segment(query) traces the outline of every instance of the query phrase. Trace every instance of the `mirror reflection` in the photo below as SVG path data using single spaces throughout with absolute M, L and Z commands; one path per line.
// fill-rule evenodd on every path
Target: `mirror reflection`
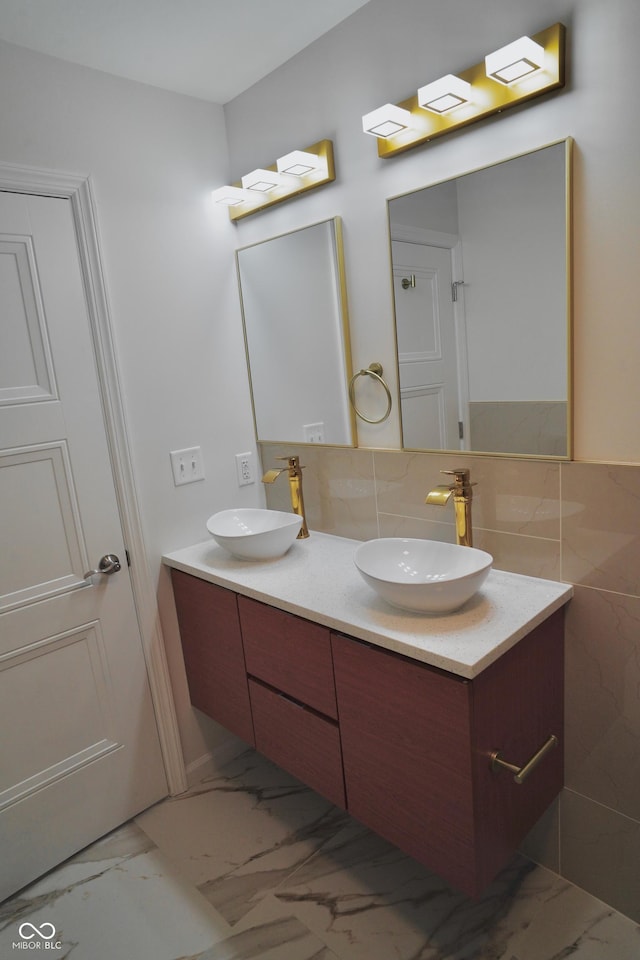
M 528 456 L 565 457 L 570 456 L 569 305 L 569 199 L 568 195 L 569 141 L 564 141 L 389 201 L 389 210 L 403 447 L 413 449 L 460 450 Z
M 353 445 L 355 436 L 352 412 L 348 400 L 348 385 L 351 369 L 340 220 L 335 218 L 237 250 L 236 255 L 257 440 L 263 442 L 293 442 Z

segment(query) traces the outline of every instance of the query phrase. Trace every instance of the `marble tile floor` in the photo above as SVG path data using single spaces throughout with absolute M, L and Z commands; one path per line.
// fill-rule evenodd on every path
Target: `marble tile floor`
M 162 802 L 88 848 L 0 906 L 0 959 L 7 960 L 39 940 L 49 956 L 79 960 L 474 960 L 640 960 L 640 926 L 545 869 L 518 855 L 477 903 L 455 892 L 438 878 L 254 752 L 248 751 L 181 797 Z

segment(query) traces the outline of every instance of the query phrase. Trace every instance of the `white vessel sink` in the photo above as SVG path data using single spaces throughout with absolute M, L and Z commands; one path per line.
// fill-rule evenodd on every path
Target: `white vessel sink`
M 448 613 L 458 609 L 480 589 L 489 573 L 493 560 L 491 555 L 478 549 L 430 540 L 395 538 L 382 538 L 363 543 L 355 552 L 354 562 L 362 577 L 381 597 L 394 606 L 410 611 L 437 614 Z
M 209 532 L 218 544 L 227 550 L 236 558 L 253 561 L 271 559 L 282 556 L 290 547 L 296 538 L 302 523 L 302 518 L 296 514 L 257 508 L 240 508 L 221 511 L 211 516 L 206 525 Z

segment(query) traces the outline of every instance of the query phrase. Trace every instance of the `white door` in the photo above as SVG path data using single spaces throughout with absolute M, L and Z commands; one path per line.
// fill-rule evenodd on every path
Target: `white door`
M 123 543 L 70 202 L 64 199 L 0 193 L 0 851 L 0 900 L 166 794 L 166 782 Z M 109 575 L 84 576 L 106 554 L 117 554 L 122 569 Z
M 403 444 L 405 448 L 430 449 L 460 449 L 459 414 L 458 364 L 455 320 L 453 307 L 451 253 L 449 249 L 402 241 L 392 241 L 395 310 L 396 315 Z

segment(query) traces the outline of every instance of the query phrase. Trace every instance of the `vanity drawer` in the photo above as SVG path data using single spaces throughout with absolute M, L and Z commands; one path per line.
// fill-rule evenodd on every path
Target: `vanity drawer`
M 241 595 L 238 600 L 247 672 L 325 715 L 337 720 L 337 710 L 329 629 Z
M 345 808 L 345 797 L 339 729 L 337 725 L 257 681 L 249 678 L 249 690 L 254 721 L 256 749 L 336 805 Z

